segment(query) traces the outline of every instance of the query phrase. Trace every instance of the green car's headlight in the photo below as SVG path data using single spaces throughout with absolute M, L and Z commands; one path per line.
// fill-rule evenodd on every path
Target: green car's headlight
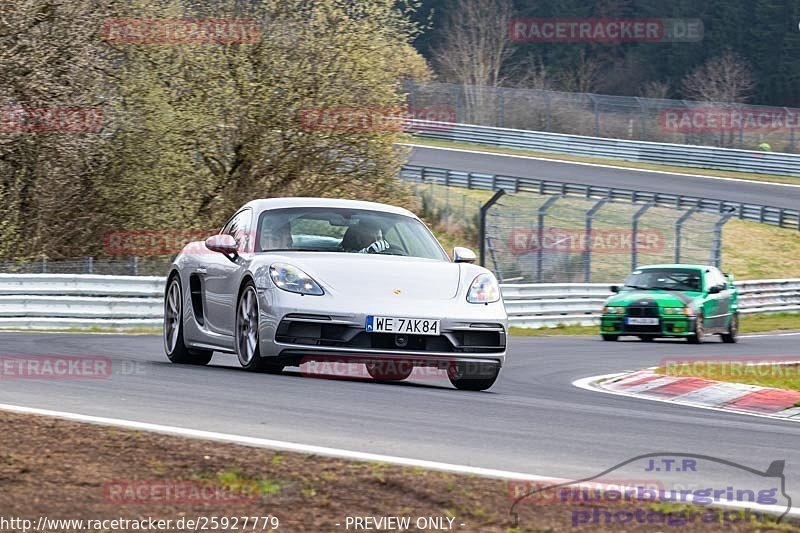
M 626 311 L 626 306 L 607 306 L 603 308 L 603 314 L 610 315 L 624 315 Z
M 270 276 L 273 282 L 277 287 L 286 291 L 306 295 L 323 295 L 324 291 L 311 277 L 299 268 L 283 263 L 275 263 L 270 266 Z
M 686 307 L 669 307 L 661 309 L 662 314 L 667 315 L 679 315 L 690 316 L 693 314 L 690 308 Z

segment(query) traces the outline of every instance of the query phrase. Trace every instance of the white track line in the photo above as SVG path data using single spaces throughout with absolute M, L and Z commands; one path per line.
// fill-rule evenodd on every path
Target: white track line
M 765 418 L 786 421 L 793 423 L 799 423 L 800 419 L 793 419 L 771 415 L 738 411 L 721 408 L 690 402 L 643 396 L 638 394 L 621 391 L 614 391 L 603 388 L 596 385 L 597 381 L 612 379 L 627 374 L 628 372 L 588 377 L 579 379 L 572 382 L 573 386 L 589 391 L 627 397 L 642 400 L 659 402 L 673 405 L 678 405 L 727 413 L 737 415 Z
M 647 173 L 726 181 L 745 183 L 753 185 L 765 185 L 795 188 L 800 188 L 800 184 L 783 183 L 718 176 L 701 175 L 659 170 L 652 170 L 634 167 L 620 166 L 614 165 L 555 159 L 537 156 L 506 154 L 488 151 L 429 146 L 423 144 L 407 143 L 398 143 L 399 145 L 412 147 L 465 153 L 522 159 L 543 161 L 548 162 L 582 166 Z M 790 178 L 792 176 L 780 176 Z
M 54 417 L 67 420 L 101 425 L 105 425 L 177 436 L 293 452 L 361 461 L 372 461 L 402 466 L 419 467 L 432 470 L 499 479 L 522 481 L 532 481 L 556 484 L 564 483 L 564 479 L 545 476 L 408 458 L 361 452 L 281 441 L 169 426 L 120 419 L 110 418 L 6 404 L 0 404 L 0 410 L 17 413 Z M 780 515 L 786 511 L 786 507 L 751 503 L 719 502 L 712 506 L 733 509 L 747 509 Z M 602 490 L 619 490 L 617 485 L 588 482 L 577 486 L 587 485 Z M 791 507 L 788 514 L 794 516 L 800 516 L 800 507 Z M 686 501 L 692 503 L 695 499 L 689 494 Z

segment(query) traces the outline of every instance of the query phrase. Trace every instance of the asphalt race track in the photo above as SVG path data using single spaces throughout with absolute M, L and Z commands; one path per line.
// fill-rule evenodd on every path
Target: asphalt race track
M 408 160 L 408 164 L 473 172 L 550 180 L 608 187 L 615 187 L 683 195 L 794 209 L 800 207 L 800 183 L 794 186 L 737 180 L 723 180 L 683 175 L 604 167 L 520 157 L 435 148 L 413 147 Z M 686 169 L 690 175 L 693 169 Z
M 358 451 L 573 479 L 590 477 L 636 455 L 659 452 L 708 454 L 762 470 L 774 460 L 786 459 L 786 491 L 800 502 L 800 423 L 718 412 L 604 394 L 576 388 L 571 383 L 578 378 L 652 366 L 665 356 L 798 356 L 798 335 L 744 337 L 738 345 L 724 345 L 715 339 L 696 347 L 680 341 L 604 343 L 595 337 L 511 338 L 510 360 L 498 383 L 486 393 L 453 390 L 444 374 L 392 385 L 357 379 L 314 379 L 303 376 L 298 369 L 289 369 L 282 375 L 251 374 L 239 369 L 234 356 L 216 355 L 209 368 L 172 365 L 164 358 L 161 337 L 78 334 L 0 333 L 0 360 L 3 356 L 86 355 L 109 357 L 113 372 L 104 379 L 0 379 L 0 403 L 167 425 Z M 731 483 L 738 474 L 730 469 L 719 482 Z

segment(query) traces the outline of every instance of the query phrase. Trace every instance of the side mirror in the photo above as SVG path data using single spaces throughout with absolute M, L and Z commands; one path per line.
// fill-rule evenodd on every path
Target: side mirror
M 211 251 L 220 253 L 226 255 L 236 254 L 238 250 L 238 245 L 233 236 L 226 234 L 219 234 L 208 238 L 205 242 L 205 246 Z
M 620 291 L 620 287 L 616 285 L 612 285 L 609 290 L 613 293 L 619 293 Z
M 454 262 L 459 263 L 472 263 L 476 262 L 477 258 L 476 254 L 471 250 L 467 248 L 461 247 L 455 247 L 453 251 Z
M 724 290 L 722 286 L 716 285 L 718 286 L 713 286 L 708 289 L 708 294 L 716 294 L 720 293 Z

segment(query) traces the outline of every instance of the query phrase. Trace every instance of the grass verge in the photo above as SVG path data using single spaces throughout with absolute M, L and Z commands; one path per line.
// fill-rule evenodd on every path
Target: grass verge
M 412 137 L 406 143 L 413 145 L 471 150 L 501 154 L 544 158 L 568 162 L 591 163 L 626 168 L 688 174 L 700 176 L 731 178 L 753 181 L 793 184 L 800 185 L 800 179 L 789 176 L 781 176 L 718 170 L 711 170 L 688 167 L 661 165 L 633 162 L 604 158 L 582 156 L 506 148 L 498 148 L 472 143 L 445 141 Z
M 172 526 L 163 530 L 177 531 L 176 521 L 216 517 L 220 524 L 212 530 L 234 530 L 221 524 L 225 518 L 231 525 L 236 517 L 278 517 L 280 531 L 343 531 L 366 528 L 346 527 L 348 517 L 408 517 L 414 531 L 418 519 L 438 517 L 449 531 L 514 532 L 552 532 L 576 529 L 586 531 L 619 531 L 619 523 L 585 522 L 573 529 L 576 512 L 587 518 L 588 511 L 616 513 L 657 512 L 664 520 L 710 512 L 710 507 L 658 507 L 651 503 L 604 501 L 578 502 L 526 501 L 518 506 L 519 520 L 516 524 L 509 512 L 515 493 L 513 482 L 376 463 L 357 462 L 155 434 L 41 417 L 0 412 L 0 497 L 4 515 L 37 522 L 38 517 L 89 520 L 137 519 L 172 520 Z M 729 523 L 718 517 L 717 522 L 681 521 L 681 531 L 750 531 L 774 527 L 775 523 Z M 653 524 L 625 523 L 625 531 L 653 531 Z M 57 531 L 127 529 L 111 527 L 61 527 Z M 785 521 L 779 526 L 793 532 L 800 529 Z M 258 531 L 273 530 L 259 523 Z M 184 527 L 180 530 L 193 531 L 203 527 Z M 443 529 L 429 524 L 424 530 Z

